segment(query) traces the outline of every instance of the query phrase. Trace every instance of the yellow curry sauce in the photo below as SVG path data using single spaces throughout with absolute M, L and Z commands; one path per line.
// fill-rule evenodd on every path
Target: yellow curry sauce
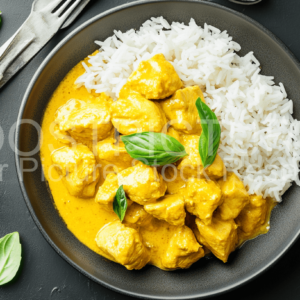
M 96 234 L 104 225 L 118 219 L 117 215 L 113 212 L 108 212 L 102 208 L 95 201 L 95 197 L 87 199 L 71 196 L 62 181 L 58 180 L 59 176 L 58 171 L 52 166 L 51 153 L 55 150 L 65 145 L 55 139 L 50 129 L 57 109 L 64 104 L 71 98 L 81 99 L 85 101 L 92 101 L 96 98 L 95 94 L 88 92 L 85 87 L 78 88 L 73 84 L 77 78 L 84 73 L 84 68 L 80 62 L 71 70 L 60 84 L 54 93 L 46 109 L 42 125 L 42 141 L 40 151 L 45 177 L 48 182 L 52 195 L 56 207 L 68 228 L 81 242 L 97 253 L 103 255 L 95 241 Z M 161 228 L 159 232 L 151 233 L 147 232 L 147 240 L 151 240 L 159 245 L 158 255 L 153 257 L 153 264 L 160 265 L 159 258 L 160 254 L 165 252 L 167 247 L 167 242 L 171 237 L 170 226 L 166 223 L 164 228 Z M 104 178 L 100 178 L 100 186 Z
M 51 180 L 49 178 L 58 179 L 59 175 L 56 169 L 52 167 L 51 153 L 64 145 L 56 139 L 54 137 L 50 130 L 56 110 L 71 98 L 87 99 L 93 101 L 95 97 L 87 91 L 85 87 L 78 88 L 73 84 L 77 78 L 85 72 L 81 62 L 71 70 L 60 84 L 54 93 L 46 109 L 42 125 L 42 131 L 41 156 L 45 177 L 47 180 L 57 209 L 71 232 L 83 243 L 99 254 L 99 249 L 96 244 L 95 237 L 100 228 L 108 222 L 118 218 L 112 213 L 108 213 L 100 208 L 93 198 L 88 199 L 71 196 L 61 180 Z
M 85 72 L 80 62 L 67 75 L 55 91 L 47 107 L 42 124 L 41 156 L 44 172 L 50 188 L 56 207 L 68 228 L 80 241 L 94 251 L 107 258 L 125 265 L 129 269 L 140 269 L 147 262 L 165 270 L 172 270 L 178 268 L 186 268 L 203 256 L 210 249 L 217 257 L 226 262 L 230 252 L 245 241 L 268 231 L 270 214 L 274 205 L 271 199 L 265 200 L 258 196 L 249 197 L 241 181 L 233 173 L 229 173 L 225 183 L 215 176 L 216 172 L 223 172 L 225 168 L 220 157 L 217 157 L 213 165 L 208 170 L 208 175 L 216 181 L 207 182 L 203 179 L 191 179 L 187 184 L 187 190 L 178 189 L 183 186 L 179 179 L 169 183 L 162 183 L 160 197 L 166 192 L 164 203 L 176 203 L 177 207 L 184 210 L 184 205 L 188 211 L 185 223 L 187 225 L 192 221 L 191 230 L 186 226 L 181 227 L 185 215 L 179 214 L 177 219 L 172 223 L 167 215 L 156 215 L 157 209 L 154 203 L 142 203 L 140 198 L 134 196 L 134 188 L 130 197 L 134 202 L 130 201 L 125 219 L 126 227 L 118 221 L 117 215 L 111 210 L 105 208 L 97 202 L 97 192 L 109 193 L 117 180 L 115 174 L 110 174 L 105 182 L 101 169 L 97 177 L 98 183 L 91 181 L 91 185 L 86 187 L 85 192 L 70 192 L 66 182 L 59 179 L 61 175 L 53 165 L 55 158 L 52 154 L 56 150 L 66 146 L 66 142 L 58 138 L 53 128 L 53 124 L 57 111 L 71 99 L 81 99 L 70 104 L 70 107 L 84 105 L 83 101 L 92 105 L 98 105 L 100 97 L 107 97 L 97 94 L 88 92 L 85 87 L 77 88 L 74 83 L 77 78 Z M 136 244 L 140 252 L 146 252 L 136 263 L 120 256 L 117 260 L 109 251 L 105 251 L 106 244 L 100 249 L 95 240 L 97 234 L 101 228 L 108 234 L 113 234 L 112 230 L 129 235 L 136 241 L 139 237 L 135 236 L 137 227 L 143 239 L 144 245 L 139 245 L 140 240 Z M 196 120 L 192 119 L 195 125 L 191 130 L 178 122 L 173 124 L 168 133 L 176 138 L 180 138 L 187 151 L 190 155 L 182 160 L 177 167 L 185 172 L 187 176 L 193 176 L 194 169 L 188 166 L 200 163 L 197 154 L 192 153 L 199 137 L 199 129 Z M 184 90 L 174 75 L 171 79 L 173 86 L 177 84 L 177 92 L 160 106 L 155 101 L 155 106 L 149 107 L 156 113 L 162 116 L 162 123 L 148 122 L 155 127 L 154 131 L 161 132 L 165 121 L 163 109 L 168 110 L 167 116 L 170 120 L 176 113 L 172 104 L 174 96 Z M 193 197 L 198 196 L 199 191 L 195 188 L 204 184 L 219 197 L 210 209 L 210 213 L 201 216 L 201 209 L 193 201 Z M 118 100 L 119 110 L 113 112 L 118 128 L 126 134 L 132 133 L 130 125 L 122 123 L 122 112 L 128 107 L 128 103 Z M 140 86 L 139 95 L 129 92 L 130 87 L 124 86 L 120 94 L 134 103 L 135 98 L 147 96 L 147 87 Z M 222 236 L 217 237 L 223 225 L 231 241 L 228 250 L 218 249 L 215 245 Z M 238 197 L 247 201 L 243 204 L 244 210 L 238 212 L 226 202 L 226 198 Z M 142 218 L 145 214 L 150 217 L 143 226 L 139 226 L 131 219 Z M 197 98 L 201 92 L 193 87 L 186 92 Z M 258 229 L 254 229 L 252 222 L 253 218 L 262 219 Z M 132 171 L 128 168 L 121 172 L 125 186 L 127 173 Z M 143 168 L 148 172 L 153 172 L 140 162 L 134 168 Z M 113 131 L 98 140 L 113 139 Z M 238 195 L 230 194 L 233 186 L 239 188 Z M 131 82 L 132 86 L 138 86 L 138 81 L 135 77 Z M 103 145 L 97 143 L 97 152 L 101 151 Z M 84 146 L 77 146 L 76 151 L 83 151 Z M 150 96 L 159 99 L 159 92 Z M 190 213 L 197 217 L 196 223 Z M 214 210 L 218 207 L 218 211 L 213 215 Z M 175 129 L 182 130 L 179 134 Z M 205 247 L 202 249 L 198 242 Z M 115 224 L 110 227 L 106 224 Z M 94 197 L 89 197 L 91 192 Z M 182 245 L 188 241 L 188 245 Z M 185 202 L 181 201 L 184 196 Z M 150 176 L 161 176 L 156 174 Z M 165 94 L 161 92 L 165 99 Z

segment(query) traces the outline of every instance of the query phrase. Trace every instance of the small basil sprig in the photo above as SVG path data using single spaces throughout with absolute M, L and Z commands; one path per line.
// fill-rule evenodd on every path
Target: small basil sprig
M 1 18 L 2 12 L 0 10 L 0 30 L 2 26 L 2 16 Z
M 124 220 L 122 219 L 124 219 L 128 204 L 127 205 L 127 200 L 124 189 L 123 190 L 123 185 L 120 185 L 116 193 L 116 195 L 113 202 L 113 209 L 114 211 L 118 216 L 121 222 Z
M 11 281 L 15 276 L 19 268 L 21 260 L 21 245 L 19 239 L 19 232 L 14 232 L 7 235 L 0 239 L 0 286 Z
M 213 163 L 217 154 L 217 151 L 219 146 L 221 134 L 221 130 L 220 125 L 216 116 L 214 112 L 199 98 L 196 101 L 196 108 L 197 106 L 199 116 L 201 120 L 202 132 L 200 137 L 198 146 L 199 148 L 199 152 L 204 168 L 205 168 Z
M 183 157 L 187 155 L 184 146 L 178 141 L 174 138 L 168 135 L 163 133 L 147 132 L 143 132 L 120 137 L 123 142 L 124 142 L 126 150 L 132 158 L 142 161 L 145 164 L 151 166 L 160 166 L 173 163 L 177 161 Z

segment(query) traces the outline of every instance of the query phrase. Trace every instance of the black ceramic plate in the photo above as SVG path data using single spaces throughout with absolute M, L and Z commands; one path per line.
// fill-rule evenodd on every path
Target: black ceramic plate
M 93 280 L 117 291 L 138 297 L 166 299 L 188 299 L 218 294 L 243 284 L 265 270 L 279 258 L 292 244 L 299 235 L 300 225 L 299 219 L 300 213 L 300 188 L 292 186 L 284 196 L 284 201 L 273 211 L 270 233 L 245 244 L 242 248 L 231 255 L 228 263 L 224 264 L 217 259 L 201 260 L 187 270 L 168 272 L 149 266 L 140 271 L 127 271 L 124 267 L 102 258 L 79 242 L 73 234 L 69 231 L 53 205 L 53 201 L 45 183 L 41 180 L 42 174 L 39 153 L 28 156 L 39 160 L 39 166 L 36 171 L 22 175 L 20 169 L 20 159 L 29 151 L 33 150 L 39 142 L 38 131 L 30 124 L 21 124 L 21 119 L 30 119 L 40 124 L 47 104 L 53 92 L 70 69 L 97 48 L 93 40 L 103 40 L 112 34 L 114 29 L 125 31 L 132 28 L 139 28 L 144 21 L 153 16 L 163 16 L 170 22 L 175 21 L 188 22 L 192 16 L 201 26 L 205 22 L 228 32 L 242 47 L 241 56 L 252 50 L 262 64 L 263 73 L 275 76 L 277 82 L 283 82 L 290 98 L 294 100 L 295 117 L 300 118 L 299 84 L 300 80 L 300 70 L 299 65 L 287 48 L 268 31 L 259 24 L 239 13 L 212 3 L 195 1 L 142 1 L 121 6 L 99 15 L 85 23 L 63 40 L 48 56 L 37 71 L 26 92 L 20 110 L 16 135 L 16 144 L 23 153 L 16 154 L 16 163 L 22 190 L 28 207 L 38 227 L 48 242 L 64 259 L 81 272 Z M 23 160 L 24 167 L 29 168 L 33 166 L 31 161 Z

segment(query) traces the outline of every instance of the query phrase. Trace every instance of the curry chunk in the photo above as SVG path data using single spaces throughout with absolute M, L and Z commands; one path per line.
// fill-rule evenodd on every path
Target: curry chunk
M 105 138 L 108 137 L 112 128 L 112 124 L 109 111 L 112 101 L 110 97 L 106 96 L 102 96 L 92 103 L 85 102 L 77 99 L 71 99 L 57 110 L 55 114 L 55 119 L 54 136 L 60 141 L 66 143 L 74 143 L 74 140 L 79 143 L 83 143 L 87 145 L 90 143 L 96 142 Z
M 56 150 L 51 154 L 51 158 L 53 163 L 55 167 L 58 172 L 62 177 L 63 182 L 67 188 L 69 193 L 73 196 L 89 198 L 87 197 L 93 197 L 95 193 L 95 188 L 99 178 L 99 171 L 96 166 L 96 160 L 94 154 L 90 151 L 88 147 L 80 144 L 72 147 L 66 146 Z
M 154 202 L 165 194 L 166 189 L 166 185 L 161 175 L 157 171 L 155 167 L 151 167 L 139 162 L 134 166 L 126 169 L 118 173 L 118 181 L 119 185 L 123 185 L 124 190 L 130 199 L 135 202 L 141 205 Z
M 97 153 L 97 158 L 98 160 L 101 164 L 109 167 L 116 172 L 119 172 L 123 170 L 132 166 L 132 162 L 133 160 L 127 152 L 125 148 L 124 143 L 120 140 L 119 139 L 116 143 L 116 139 L 112 138 L 107 138 L 102 141 L 98 142 L 96 147 Z
M 115 221 L 104 226 L 97 234 L 96 238 L 96 242 L 102 253 L 105 257 L 115 262 L 119 263 L 123 265 L 129 270 L 136 269 L 140 269 L 148 263 L 150 259 L 150 253 L 143 243 L 142 238 L 138 231 L 132 228 L 126 226 L 119 221 Z
M 196 100 L 200 97 L 203 102 L 204 98 L 202 91 L 198 86 L 185 87 L 187 88 L 177 90 L 175 94 L 169 99 L 162 101 L 162 107 L 166 115 L 168 120 L 170 120 L 170 124 L 177 130 L 183 133 L 188 134 L 201 134 L 201 127 L 200 118 L 195 104 Z
M 148 131 L 161 132 L 161 131 L 166 123 L 166 118 L 159 104 L 146 99 L 140 94 L 136 92 L 131 91 L 127 98 L 120 98 L 112 104 L 110 111 L 113 125 L 120 133 L 125 135 L 142 132 Z
M 207 225 L 204 222 L 197 218 L 196 220 L 196 224 L 198 228 L 200 234 L 199 239 L 200 239 L 200 243 L 207 247 L 214 255 L 225 263 L 228 259 L 229 254 L 234 251 L 236 246 L 238 242 L 237 227 L 238 227 L 233 220 L 224 221 L 218 215 L 213 217 L 211 224 Z
M 204 251 L 202 247 L 198 243 L 191 229 L 185 225 L 181 227 L 177 227 L 174 234 L 170 240 L 168 245 L 167 250 L 162 258 L 162 266 L 167 270 L 174 270 L 179 268 L 184 269 L 188 268 L 194 263 L 204 256 Z
M 249 237 L 259 233 L 261 227 L 266 221 L 268 211 L 268 207 L 267 200 L 261 196 L 257 195 L 250 195 L 250 201 L 241 212 L 237 218 L 236 221 L 242 231 L 244 235 Z
M 226 173 L 226 168 L 220 156 L 217 153 L 215 160 L 211 165 L 204 169 L 201 160 L 198 149 L 198 144 L 200 136 L 196 135 L 182 135 L 181 141 L 184 146 L 188 156 L 184 157 L 178 165 L 178 169 L 182 175 L 186 180 L 191 177 L 197 177 L 213 179 L 217 179 L 223 177 Z
M 132 203 L 132 205 L 129 205 L 131 206 L 127 208 L 124 220 L 125 223 L 134 224 L 138 226 L 148 226 L 151 221 L 153 217 L 145 211 L 144 207 L 136 203 Z
M 223 201 L 222 205 L 218 208 L 220 215 L 223 220 L 235 219 L 246 205 L 249 203 L 249 195 L 244 186 L 243 182 L 233 172 L 229 172 L 226 180 L 220 179 L 218 182 L 221 188 L 222 192 L 222 197 Z
M 226 175 L 226 168 L 223 161 L 221 157 L 217 154 L 213 163 L 209 166 L 203 171 L 203 175 L 208 177 L 211 179 L 217 179 L 222 177 Z
M 95 201 L 101 205 L 101 207 L 108 211 L 113 212 L 113 202 L 116 195 L 117 189 L 119 188 L 117 175 L 113 173 L 109 173 L 106 177 L 104 182 L 103 183 L 99 188 L 95 198 Z M 127 199 L 128 209 L 127 208 L 127 212 L 129 208 L 133 202 L 129 199 Z
M 164 168 L 162 174 L 165 182 L 167 186 L 167 192 L 170 194 L 175 194 L 180 193 L 182 189 L 186 186 L 186 180 L 183 179 L 180 173 L 176 168 L 175 166 L 166 166 L 168 167 Z
M 112 173 L 108 174 L 104 182 L 99 188 L 95 198 L 95 201 L 99 203 L 102 207 L 108 211 L 113 211 L 113 203 L 117 190 L 119 186 L 118 183 L 118 179 L 116 174 Z
M 185 189 L 184 196 L 185 200 L 185 204 L 187 211 L 201 219 L 204 224 L 210 224 L 212 219 L 213 213 L 218 206 L 222 203 L 222 196 L 220 187 L 213 181 L 207 181 L 206 179 L 190 178 L 187 183 L 187 187 Z
M 182 133 L 176 130 L 174 127 L 170 126 L 168 129 L 166 134 L 173 137 L 180 142 L 181 142 L 181 137 Z
M 129 77 L 127 82 L 120 92 L 120 96 L 129 89 L 133 90 L 138 92 L 148 99 L 163 99 L 172 95 L 174 92 L 182 87 L 182 83 L 172 64 L 166 60 L 163 54 L 156 54 L 151 59 L 140 62 L 138 67 Z
M 179 226 L 183 226 L 185 222 L 186 213 L 184 207 L 184 200 L 181 195 L 175 194 L 177 195 L 166 195 L 158 201 L 154 203 L 148 204 L 144 206 L 145 211 L 152 215 L 156 218 L 167 222 L 172 225 Z

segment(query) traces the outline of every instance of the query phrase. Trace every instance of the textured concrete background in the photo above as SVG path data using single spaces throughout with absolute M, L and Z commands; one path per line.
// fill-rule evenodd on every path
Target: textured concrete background
M 56 44 L 71 31 L 86 20 L 108 9 L 131 1 L 117 0 L 92 0 L 90 4 L 73 24 L 69 28 L 60 31 L 28 65 L 0 91 L 0 124 L 5 134 L 5 142 L 0 151 L 0 166 L 5 164 L 9 166 L 4 168 L 3 179 L 0 183 L 0 237 L 12 231 L 19 231 L 23 248 L 23 258 L 20 270 L 12 282 L 0 288 L 0 300 L 35 300 L 39 299 L 68 300 L 117 299 L 132 299 L 132 298 L 115 293 L 91 281 L 82 275 L 63 260 L 46 242 L 35 225 L 24 202 L 19 186 L 15 169 L 14 156 L 8 143 L 9 129 L 16 120 L 20 104 L 26 87 L 39 65 Z M 230 299 L 257 300 L 300 299 L 300 261 L 299 257 L 300 247 L 300 239 L 277 264 L 255 280 L 236 290 L 219 297 L 212 298 L 213 300 Z M 300 58 L 300 41 L 299 37 L 300 19 L 300 0 L 264 0 L 261 4 L 254 6 L 240 6 L 230 3 L 226 0 L 215 0 L 212 1 L 237 10 L 258 21 L 280 38 L 291 50 L 299 60 Z M 3 14 L 3 25 L 0 31 L 0 46 L 9 38 L 28 16 L 31 8 L 32 0 L 0 0 L 0 9 Z

